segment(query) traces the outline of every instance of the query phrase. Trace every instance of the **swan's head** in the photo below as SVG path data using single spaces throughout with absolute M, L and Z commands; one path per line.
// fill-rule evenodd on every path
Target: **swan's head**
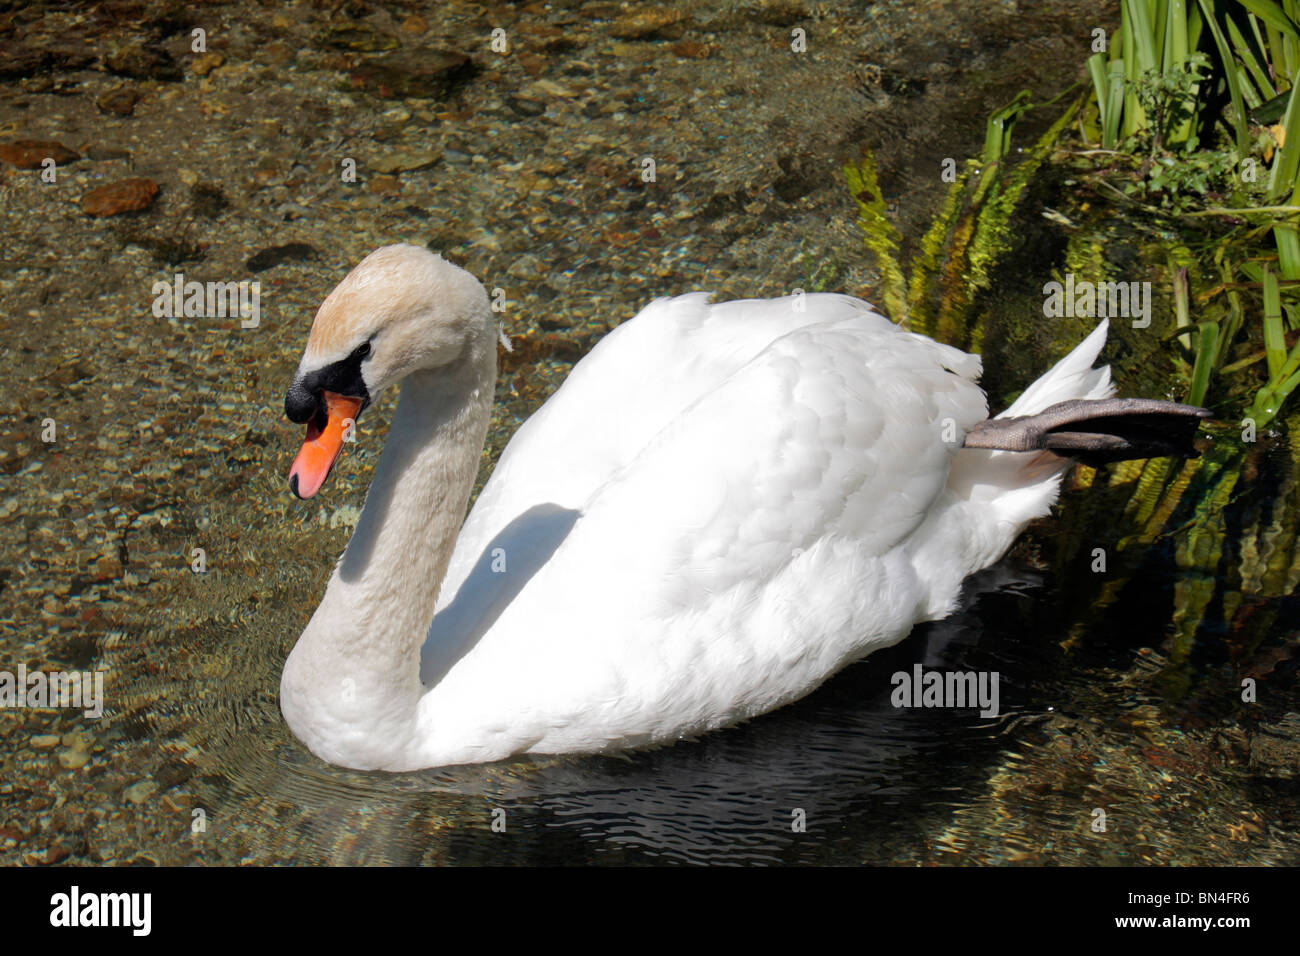
M 389 387 L 415 371 L 446 369 L 474 361 L 484 348 L 494 349 L 490 306 L 485 289 L 472 275 L 426 249 L 410 245 L 391 245 L 373 251 L 337 285 L 318 308 L 298 370 L 285 398 L 285 410 L 290 421 L 308 424 L 307 437 L 290 473 L 290 487 L 298 497 L 311 498 L 325 481 L 360 412 Z

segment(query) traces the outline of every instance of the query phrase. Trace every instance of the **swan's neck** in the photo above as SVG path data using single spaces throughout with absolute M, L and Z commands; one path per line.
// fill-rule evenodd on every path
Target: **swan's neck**
M 424 690 L 419 679 L 419 656 L 475 478 L 491 411 L 496 355 L 490 350 L 485 359 L 448 370 L 416 373 L 406 378 L 388 437 L 355 532 L 330 581 L 324 597 L 286 663 L 282 683 L 282 706 L 291 729 L 313 752 L 332 763 L 361 768 L 398 765 L 413 742 L 416 708 Z

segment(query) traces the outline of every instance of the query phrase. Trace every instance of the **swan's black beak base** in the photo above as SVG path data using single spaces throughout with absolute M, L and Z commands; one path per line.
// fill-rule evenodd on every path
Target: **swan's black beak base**
M 322 406 L 320 392 L 310 388 L 305 379 L 297 379 L 289 388 L 285 397 L 285 413 L 289 420 L 296 424 L 304 424 L 316 417 Z
M 370 395 L 361 368 L 365 356 L 357 350 L 346 358 L 295 378 L 286 393 L 284 406 L 287 418 L 296 424 L 305 424 L 317 417 L 322 425 L 325 413 L 324 393 L 329 392 L 336 395 L 359 399 L 361 411 L 370 404 Z

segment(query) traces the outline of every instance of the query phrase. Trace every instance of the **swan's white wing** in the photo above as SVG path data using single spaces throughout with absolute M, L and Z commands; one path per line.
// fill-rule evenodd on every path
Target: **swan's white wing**
M 591 733 L 615 733 L 620 745 L 658 740 L 667 728 L 708 730 L 801 695 L 869 644 L 897 640 L 912 627 L 925 596 L 904 545 L 944 492 L 949 466 L 966 429 L 987 416 L 977 358 L 907 333 L 845 296 L 808 296 L 806 313 L 792 313 L 789 300 L 709 306 L 699 299 L 655 304 L 708 311 L 698 319 L 635 335 L 645 313 L 591 355 L 511 445 L 470 518 L 457 581 L 448 581 L 429 643 L 448 646 L 428 675 L 439 682 L 422 703 L 429 729 L 481 720 L 480 739 L 534 737 L 537 750 L 600 747 Z M 491 573 L 492 543 L 503 544 L 507 571 Z M 531 540 L 535 553 L 512 567 L 514 549 L 526 553 Z M 486 610 L 486 633 L 474 622 Z M 756 332 L 747 337 L 749 310 Z
M 575 367 L 558 391 L 518 429 L 504 450 L 462 530 L 443 587 L 439 607 L 446 605 L 492 538 L 513 519 L 537 504 L 579 509 L 597 487 L 638 455 L 652 438 L 690 404 L 717 387 L 779 337 L 806 326 L 846 320 L 865 328 L 894 330 L 894 326 L 855 297 L 827 294 L 709 304 L 707 292 L 652 301 L 633 319 L 612 330 Z
M 629 580 L 660 584 L 620 598 L 649 613 L 672 614 L 753 576 L 770 574 L 828 534 L 855 539 L 872 554 L 883 554 L 901 542 L 921 523 L 945 484 L 950 461 L 966 428 L 987 416 L 983 396 L 971 380 L 948 370 L 958 356 L 969 367 L 971 357 L 896 329 L 846 320 L 803 328 L 779 338 L 732 375 L 677 414 L 648 441 L 640 452 L 590 492 L 549 576 L 582 553 L 616 555 Z M 952 419 L 949 441 L 942 439 L 945 419 Z

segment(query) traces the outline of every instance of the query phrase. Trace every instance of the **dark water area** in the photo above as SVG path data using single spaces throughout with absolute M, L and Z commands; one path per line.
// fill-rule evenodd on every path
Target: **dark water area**
M 531 759 L 410 774 L 355 773 L 325 765 L 290 736 L 278 709 L 279 672 L 350 535 L 392 411 L 392 395 L 377 405 L 321 498 L 299 503 L 284 484 L 301 432 L 284 421 L 282 401 L 318 301 L 371 248 L 396 241 L 429 245 L 508 295 L 508 337 L 483 475 L 511 435 L 598 338 L 656 296 L 711 289 L 719 300 L 818 287 L 872 298 L 880 279 L 864 250 L 840 167 L 872 148 L 901 233 L 915 242 L 945 193 L 938 162 L 979 152 L 987 115 L 1025 88 L 1041 102 L 1081 81 L 1091 28 L 1116 22 L 1115 4 L 963 2 L 617 4 L 332 3 L 184 5 L 129 1 L 16 4 L 0 1 L 0 144 L 56 141 L 72 153 L 49 183 L 14 150 L 0 156 L 0 380 L 8 400 L 0 425 L 0 668 L 104 670 L 104 714 L 0 707 L 0 864 L 462 863 L 1279 864 L 1300 860 L 1297 514 L 1300 471 L 1284 421 L 1248 450 L 1220 436 L 1196 463 L 1138 463 L 1074 475 L 1053 518 L 1037 523 L 1003 562 L 968 581 L 961 610 L 841 673 L 807 699 L 729 731 L 626 757 Z M 993 405 L 1031 380 L 1090 328 L 1086 319 L 1011 338 L 1051 266 L 1027 248 L 1006 276 L 985 337 Z M 916 666 L 1000 673 L 1000 714 L 893 706 L 891 675 Z M 155 286 L 180 272 L 197 281 L 261 281 L 260 321 L 154 314 Z M 1160 340 L 1118 332 L 1109 357 L 1122 391 L 1165 398 L 1175 385 L 1155 355 Z M 1256 701 L 1242 701 L 1242 678 L 1257 682 Z M 806 31 L 807 51 L 791 51 L 794 29 Z M 1026 141 L 1051 118 L 1031 116 Z

